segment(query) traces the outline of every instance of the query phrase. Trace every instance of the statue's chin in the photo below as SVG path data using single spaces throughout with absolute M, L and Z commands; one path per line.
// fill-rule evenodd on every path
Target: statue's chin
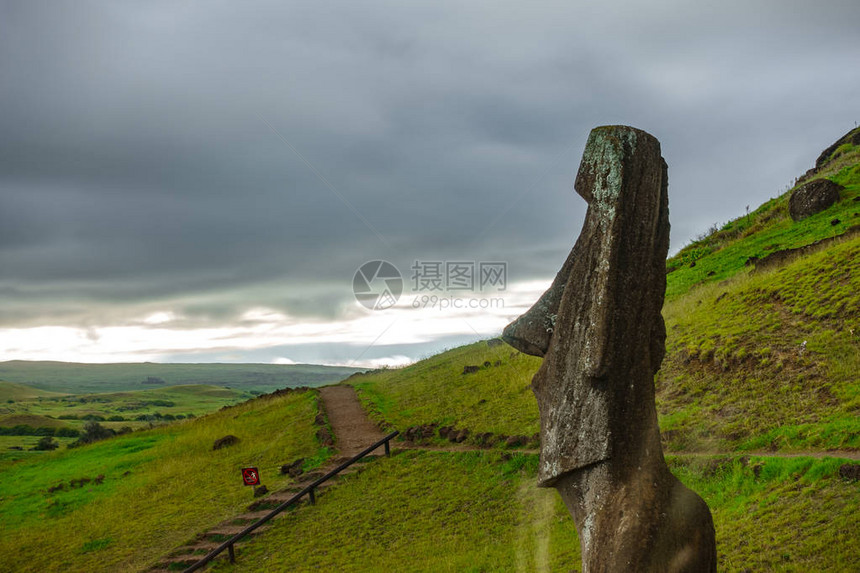
M 517 350 L 526 354 L 543 358 L 545 355 L 545 351 L 536 345 L 523 338 L 519 338 L 505 334 L 502 334 L 501 338 L 509 345 Z

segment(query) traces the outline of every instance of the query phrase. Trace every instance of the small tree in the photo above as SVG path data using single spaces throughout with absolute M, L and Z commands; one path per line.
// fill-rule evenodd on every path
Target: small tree
M 102 426 L 96 421 L 89 421 L 84 425 L 83 432 L 75 444 L 76 445 L 81 445 L 90 443 L 112 437 L 117 433 L 113 430 Z
M 50 436 L 41 437 L 34 448 L 36 450 L 48 451 L 56 449 L 60 445 Z

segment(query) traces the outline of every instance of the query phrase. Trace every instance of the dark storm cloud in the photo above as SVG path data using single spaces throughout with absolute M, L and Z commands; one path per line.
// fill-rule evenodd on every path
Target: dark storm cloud
M 661 141 L 669 166 L 674 248 L 705 229 L 773 196 L 810 165 L 817 153 L 853 125 L 860 88 L 855 69 L 860 11 L 856 2 L 805 3 L 793 2 L 729 3 L 707 8 L 680 2 L 570 5 L 532 4 L 255 2 L 251 4 L 148 2 L 5 2 L 0 12 L 0 325 L 123 321 L 162 301 L 169 301 L 194 324 L 233 320 L 250 306 L 269 306 L 297 316 L 335 317 L 349 300 L 352 272 L 365 260 L 386 257 L 406 272 L 413 260 L 455 258 L 508 260 L 511 280 L 552 277 L 578 232 L 585 206 L 571 188 L 587 131 L 603 123 L 628 123 L 653 132 Z

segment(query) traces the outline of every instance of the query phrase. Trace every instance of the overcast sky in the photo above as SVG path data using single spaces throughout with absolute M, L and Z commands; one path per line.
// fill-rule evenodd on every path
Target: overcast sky
M 672 248 L 776 195 L 813 164 L 818 153 L 860 121 L 858 59 L 860 2 L 838 2 L 575 2 L 164 2 L 0 1 L 0 360 L 313 362 L 366 365 L 399 364 L 466 341 L 493 335 L 537 298 L 561 265 L 580 230 L 585 205 L 572 188 L 587 133 L 598 124 L 629 124 L 658 137 L 669 167 Z M 415 289 L 414 262 L 506 262 L 506 289 L 464 291 Z M 371 312 L 355 301 L 352 277 L 369 260 L 390 260 L 403 275 L 403 294 L 395 307 Z M 430 294 L 493 308 L 422 308 Z

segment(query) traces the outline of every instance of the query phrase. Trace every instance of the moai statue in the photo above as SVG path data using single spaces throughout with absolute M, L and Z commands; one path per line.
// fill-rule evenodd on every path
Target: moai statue
M 579 534 L 584 572 L 676 572 L 707 573 L 716 571 L 716 545 L 712 518 L 706 503 L 674 477 L 664 462 L 656 413 L 653 380 L 665 353 L 665 328 L 661 313 L 666 283 L 665 263 L 669 242 L 667 168 L 656 137 L 625 125 L 594 128 L 589 137 L 575 183 L 576 192 L 589 203 L 581 234 L 550 288 L 528 312 L 506 327 L 502 339 L 523 352 L 545 358 L 531 384 L 540 409 L 541 431 L 539 486 L 556 488 L 574 519 Z

